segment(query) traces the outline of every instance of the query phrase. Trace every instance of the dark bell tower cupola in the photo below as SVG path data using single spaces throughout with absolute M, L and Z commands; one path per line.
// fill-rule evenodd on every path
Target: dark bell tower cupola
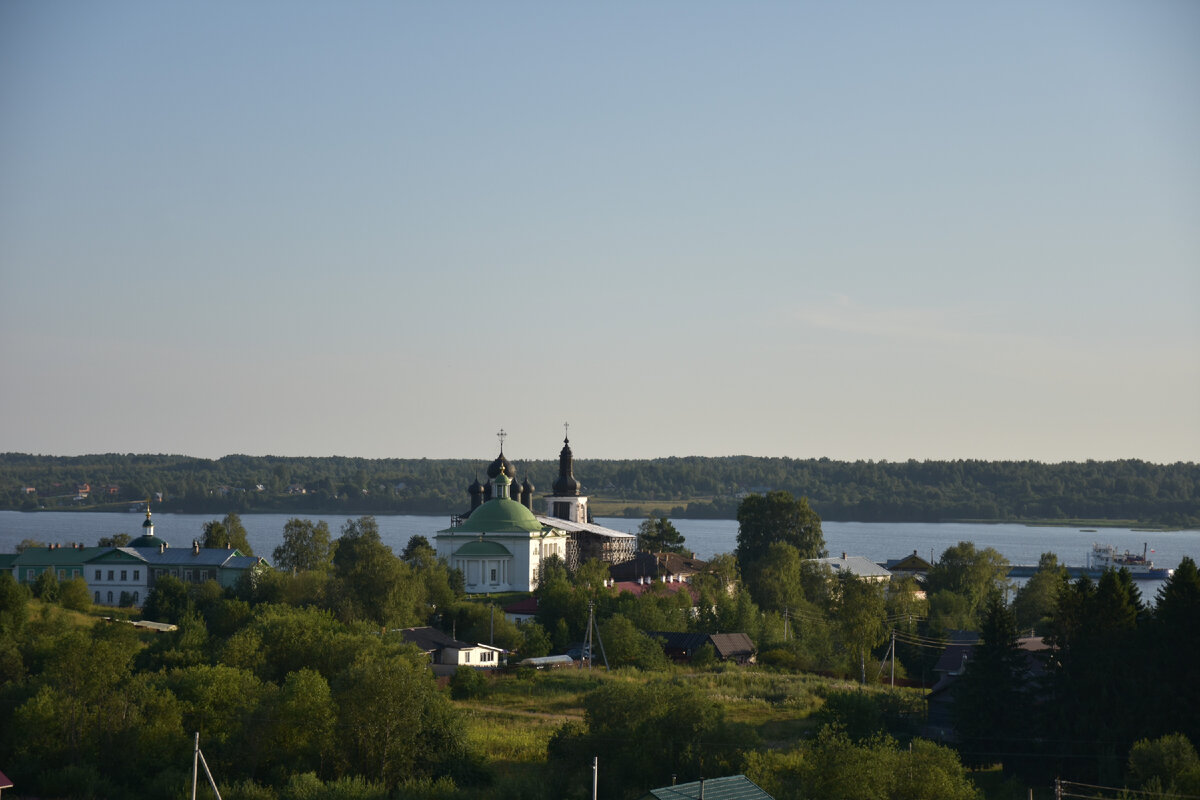
M 559 477 L 553 483 L 552 489 L 555 496 L 572 496 L 579 495 L 581 490 L 581 483 L 573 477 L 573 455 L 569 445 L 569 438 L 565 437 L 563 447 L 560 453 Z
M 573 457 L 568 438 L 565 434 L 563 447 L 560 453 L 560 464 L 559 475 L 552 485 L 552 492 L 547 497 L 549 515 L 555 518 L 578 523 L 590 522 L 587 507 L 588 498 L 582 495 L 582 484 L 573 476 Z M 569 433 L 569 426 L 564 424 L 565 433 Z

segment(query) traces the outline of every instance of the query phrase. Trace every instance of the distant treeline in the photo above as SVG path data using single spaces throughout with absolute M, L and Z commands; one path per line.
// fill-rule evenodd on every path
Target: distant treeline
M 1031 461 L 845 461 L 734 456 L 617 460 L 575 459 L 574 472 L 588 495 L 629 516 L 644 516 L 648 509 L 675 517 L 733 518 L 741 496 L 780 489 L 807 497 L 823 519 L 836 521 L 1059 520 L 1127 521 L 1136 524 L 1175 527 L 1200 526 L 1200 463 L 1160 465 L 1137 460 L 1042 463 Z M 111 454 L 65 457 L 0 453 L 0 509 L 120 509 L 161 494 L 161 509 L 197 513 L 254 512 L 376 514 L 396 513 L 443 514 L 464 510 L 470 503 L 466 488 L 474 479 L 486 480 L 487 459 L 372 459 L 333 457 L 228 456 L 214 460 L 174 455 Z M 557 460 L 517 461 L 518 480 L 535 484 L 535 496 L 546 494 L 558 472 Z

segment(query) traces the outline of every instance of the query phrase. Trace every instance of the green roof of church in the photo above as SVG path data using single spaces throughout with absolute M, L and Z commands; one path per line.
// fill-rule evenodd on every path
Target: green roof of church
M 464 523 L 458 527 L 444 531 L 453 534 L 464 533 L 504 533 L 539 532 L 545 529 L 529 509 L 520 503 L 506 498 L 494 498 L 475 509 Z
M 511 557 L 512 554 L 502 545 L 497 542 L 491 541 L 473 541 L 465 544 L 453 553 L 453 557 L 471 557 L 492 556 Z

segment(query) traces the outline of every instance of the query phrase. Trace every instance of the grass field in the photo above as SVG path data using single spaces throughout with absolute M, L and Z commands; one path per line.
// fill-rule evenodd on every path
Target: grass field
M 776 673 L 756 668 L 721 668 L 711 671 L 693 671 L 679 666 L 666 673 L 645 673 L 634 670 L 580 670 L 520 671 L 492 676 L 480 698 L 454 702 L 467 716 L 468 737 L 494 768 L 500 782 L 512 788 L 510 794 L 519 795 L 521 786 L 538 780 L 545 763 L 547 743 L 565 722 L 584 720 L 584 699 L 598 687 L 613 682 L 636 684 L 669 676 L 684 678 L 719 704 L 728 723 L 743 726 L 755 735 L 761 748 L 788 749 L 799 739 L 814 735 L 822 721 L 819 714 L 830 694 L 848 691 L 891 695 L 905 706 L 923 706 L 923 690 L 906 689 L 896 690 L 874 686 L 862 687 L 850 681 L 805 674 Z M 995 770 L 984 769 L 971 776 L 987 800 L 1025 800 L 1029 790 Z M 1034 798 L 1044 797 L 1039 789 Z

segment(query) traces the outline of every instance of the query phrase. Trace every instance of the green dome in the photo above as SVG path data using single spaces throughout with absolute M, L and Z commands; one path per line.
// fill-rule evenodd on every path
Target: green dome
M 476 508 L 462 525 L 449 531 L 454 534 L 465 533 L 500 533 L 541 532 L 544 528 L 531 511 L 519 502 L 505 498 L 494 498 Z
M 159 548 L 161 544 L 165 544 L 164 540 L 161 539 L 152 533 L 148 533 L 138 537 L 130 542 L 126 547 L 139 548 Z
M 454 557 L 511 557 L 511 553 L 503 546 L 497 542 L 481 541 L 473 541 L 465 544 L 451 555 Z

